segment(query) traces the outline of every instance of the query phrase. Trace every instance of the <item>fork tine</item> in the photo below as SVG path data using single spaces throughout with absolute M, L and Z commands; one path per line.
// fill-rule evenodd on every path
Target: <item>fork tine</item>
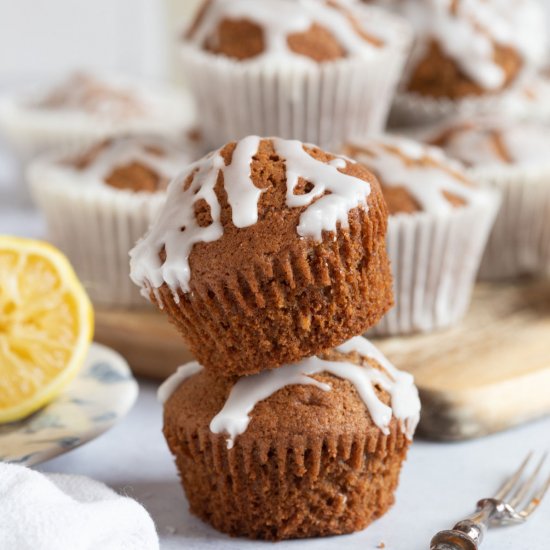
M 526 518 L 532 514 L 537 508 L 540 504 L 545 495 L 550 487 L 550 476 L 546 482 L 535 496 L 531 500 L 527 506 L 520 514 L 522 516 Z
M 545 453 L 532 474 L 525 482 L 518 487 L 516 492 L 513 496 L 509 501 L 509 504 L 513 507 L 515 507 L 521 503 L 522 503 L 525 498 L 532 487 L 538 476 L 547 458 L 548 454 L 549 453 Z
M 509 492 L 513 489 L 517 482 L 520 478 L 527 465 L 533 456 L 532 450 L 527 456 L 519 468 L 505 483 L 497 493 L 494 498 L 498 500 L 503 500 Z

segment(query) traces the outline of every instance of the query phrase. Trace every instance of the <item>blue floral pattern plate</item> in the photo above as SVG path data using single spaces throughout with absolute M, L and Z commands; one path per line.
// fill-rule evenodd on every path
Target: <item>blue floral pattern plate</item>
M 119 355 L 107 347 L 93 343 L 91 347 L 85 364 L 76 378 L 55 401 L 23 421 L 0 426 L 0 461 L 32 466 L 65 453 L 101 435 L 127 414 L 135 402 L 138 394 L 138 385 L 132 374 L 126 361 Z

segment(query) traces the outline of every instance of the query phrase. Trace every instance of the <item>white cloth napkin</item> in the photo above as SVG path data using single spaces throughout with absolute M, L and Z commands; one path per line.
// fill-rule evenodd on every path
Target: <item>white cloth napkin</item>
M 84 477 L 68 475 L 45 475 L 21 466 L 0 464 L 0 549 L 7 550 L 158 550 L 159 544 L 154 524 L 150 516 L 142 506 L 132 499 L 120 496 L 103 484 Z

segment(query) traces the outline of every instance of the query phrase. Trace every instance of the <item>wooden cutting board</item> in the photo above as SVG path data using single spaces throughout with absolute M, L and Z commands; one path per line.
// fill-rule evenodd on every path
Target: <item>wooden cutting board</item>
M 460 440 L 482 436 L 512 427 L 550 413 L 550 281 L 524 281 L 511 284 L 479 284 L 475 292 L 472 308 L 463 323 L 452 329 L 425 335 L 383 339 L 375 341 L 395 365 L 414 374 L 421 394 L 423 409 L 420 431 L 424 436 L 441 440 Z M 142 311 L 97 310 L 96 340 L 117 350 L 127 358 L 136 374 L 157 379 L 164 379 L 180 365 L 192 359 L 175 330 L 161 314 L 151 309 Z

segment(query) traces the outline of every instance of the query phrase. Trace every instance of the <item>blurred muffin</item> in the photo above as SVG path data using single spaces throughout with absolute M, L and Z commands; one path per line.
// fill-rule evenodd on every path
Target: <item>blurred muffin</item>
M 510 118 L 532 121 L 540 123 L 550 124 L 550 75 L 547 71 L 543 71 L 529 78 L 520 86 L 511 93 L 507 95 L 506 102 L 503 112 Z
M 222 375 L 250 374 L 295 361 L 338 344 L 374 325 L 392 304 L 391 277 L 385 249 L 387 211 L 378 183 L 370 172 L 358 164 L 297 141 L 252 136 L 225 146 L 192 165 L 170 185 L 166 204 L 149 232 L 131 253 L 132 278 L 155 303 L 164 309 L 181 332 L 192 352 L 205 367 Z
M 123 135 L 157 135 L 169 138 L 181 137 L 192 122 L 192 113 L 188 97 L 178 92 L 123 78 L 103 78 L 77 72 L 52 88 L 43 91 L 0 98 L 0 128 L 15 151 L 24 160 L 29 160 L 44 151 L 76 149 L 91 145 L 101 140 Z
M 402 69 L 411 39 L 409 27 L 399 19 L 383 11 L 340 0 L 207 0 L 203 5 L 194 21 L 184 35 L 181 51 L 184 67 L 197 102 L 206 139 L 214 146 L 252 134 L 293 138 L 317 144 L 323 147 L 339 146 L 350 136 L 363 136 L 384 126 L 394 89 Z
M 542 123 L 512 120 L 504 115 L 471 119 L 461 119 L 447 122 L 423 133 L 424 139 L 445 149 L 448 154 L 470 167 L 470 177 L 486 187 L 499 190 L 503 197 L 501 209 L 498 216 L 482 263 L 481 276 L 489 279 L 550 272 L 550 135 L 550 129 Z
M 361 530 L 386 512 L 393 503 L 401 467 L 419 418 L 420 404 L 412 376 L 399 371 L 368 341 L 358 337 L 333 350 L 292 365 L 242 378 L 217 377 L 196 363 L 185 366 L 159 390 L 159 396 L 164 402 L 164 435 L 174 456 L 192 513 L 229 535 L 274 540 L 335 535 Z
M 503 98 L 502 92 L 515 88 L 527 73 L 534 71 L 544 62 L 546 51 L 546 38 L 545 15 L 540 4 L 534 0 L 422 0 L 411 2 L 396 0 L 378 0 L 378 4 L 389 7 L 409 20 L 416 30 L 416 43 L 402 85 L 402 91 L 396 103 L 396 119 L 398 123 L 426 122 L 457 111 L 477 112 L 498 107 L 498 102 Z
M 179 145 L 157 137 L 118 137 L 103 141 L 78 153 L 54 154 L 36 160 L 29 166 L 28 175 L 34 199 L 45 216 L 50 237 L 54 243 L 66 253 L 96 304 L 115 306 L 143 305 L 143 300 L 129 279 L 128 252 L 146 230 L 165 198 L 165 190 L 170 180 L 183 170 L 192 159 L 192 150 L 189 146 Z
M 496 214 L 498 199 L 494 192 L 478 188 L 466 174 L 462 166 L 446 157 L 441 150 L 400 137 L 382 136 L 361 143 L 346 145 L 344 154 L 361 162 L 378 177 L 390 214 L 387 243 L 394 279 L 394 292 L 396 305 L 373 330 L 374 335 L 403 334 L 421 331 L 430 331 L 455 324 L 463 317 L 469 307 L 471 294 L 485 245 Z

